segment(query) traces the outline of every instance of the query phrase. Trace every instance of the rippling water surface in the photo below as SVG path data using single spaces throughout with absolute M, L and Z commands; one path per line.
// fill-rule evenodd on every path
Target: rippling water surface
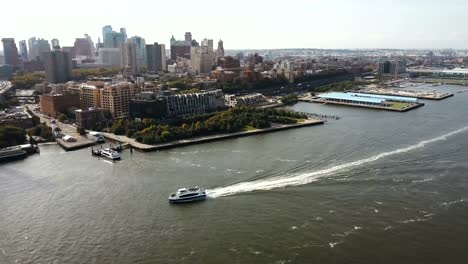
M 426 106 L 407 113 L 398 113 L 300 103 L 293 108 L 300 111 L 343 116 L 341 120 L 329 122 L 325 125 L 206 144 L 153 153 L 124 152 L 122 161 L 114 163 L 91 157 L 88 149 L 67 153 L 55 145 L 43 146 L 40 154 L 21 161 L 0 165 L 0 263 L 400 263 L 468 263 L 468 138 L 468 93 L 460 93 L 449 99 L 437 102 L 425 101 Z M 208 188 L 210 199 L 202 203 L 177 206 L 169 205 L 167 195 L 178 187 L 200 185 Z M 455 92 L 464 87 L 444 86 L 436 89 Z

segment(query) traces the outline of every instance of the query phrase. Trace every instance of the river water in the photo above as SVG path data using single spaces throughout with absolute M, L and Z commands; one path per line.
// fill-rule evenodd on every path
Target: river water
M 454 97 L 441 101 L 425 101 L 426 106 L 406 113 L 397 113 L 356 108 L 299 103 L 292 108 L 300 111 L 341 116 L 342 120 L 331 120 L 324 125 L 205 144 L 152 153 L 124 152 L 122 161 L 114 163 L 91 156 L 89 149 L 67 153 L 55 145 L 41 146 L 41 154 L 0 166 L 0 263 L 297 263 L 468 263 L 468 93 L 457 93 Z M 201 185 L 209 189 L 210 198 L 206 202 L 177 206 L 168 204 L 167 195 L 181 186 Z M 464 88 L 455 86 L 440 86 L 438 90 L 456 92 Z

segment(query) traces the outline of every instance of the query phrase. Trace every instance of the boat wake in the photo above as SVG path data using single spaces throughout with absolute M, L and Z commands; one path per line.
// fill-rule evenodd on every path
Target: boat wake
M 432 139 L 422 141 L 414 145 L 392 151 L 381 153 L 368 158 L 359 160 L 352 162 L 334 166 L 330 168 L 317 171 L 309 172 L 286 177 L 277 177 L 246 182 L 242 182 L 228 186 L 207 190 L 207 193 L 210 198 L 214 198 L 249 192 L 274 189 L 292 186 L 304 185 L 315 181 L 324 176 L 329 175 L 335 172 L 346 170 L 382 159 L 386 157 L 408 152 L 422 148 L 429 144 L 445 140 L 450 137 L 464 132 L 468 131 L 468 126 L 462 128 Z

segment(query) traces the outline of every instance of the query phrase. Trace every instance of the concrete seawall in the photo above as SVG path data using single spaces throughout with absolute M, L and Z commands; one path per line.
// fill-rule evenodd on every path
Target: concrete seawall
M 323 120 L 307 120 L 303 122 L 295 124 L 275 124 L 270 128 L 239 132 L 227 134 L 223 134 L 207 136 L 190 139 L 174 141 L 173 142 L 155 145 L 148 145 L 137 142 L 135 139 L 129 138 L 125 136 L 120 136 L 109 133 L 103 133 L 104 137 L 119 142 L 123 143 L 127 143 L 136 149 L 143 151 L 155 151 L 168 149 L 211 142 L 224 140 L 260 134 L 270 133 L 280 131 L 297 128 L 304 127 L 319 125 L 325 124 Z

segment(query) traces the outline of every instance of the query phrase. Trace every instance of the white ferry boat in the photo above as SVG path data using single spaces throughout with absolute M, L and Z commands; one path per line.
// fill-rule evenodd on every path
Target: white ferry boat
M 104 149 L 102 149 L 99 154 L 103 157 L 113 160 L 119 160 L 121 159 L 121 155 L 116 151 L 112 150 L 108 148 Z
M 200 201 L 206 200 L 207 195 L 206 194 L 205 190 L 196 186 L 197 187 L 189 188 L 183 188 L 179 189 L 176 193 L 172 193 L 169 197 L 169 201 L 172 203 L 182 203 Z

